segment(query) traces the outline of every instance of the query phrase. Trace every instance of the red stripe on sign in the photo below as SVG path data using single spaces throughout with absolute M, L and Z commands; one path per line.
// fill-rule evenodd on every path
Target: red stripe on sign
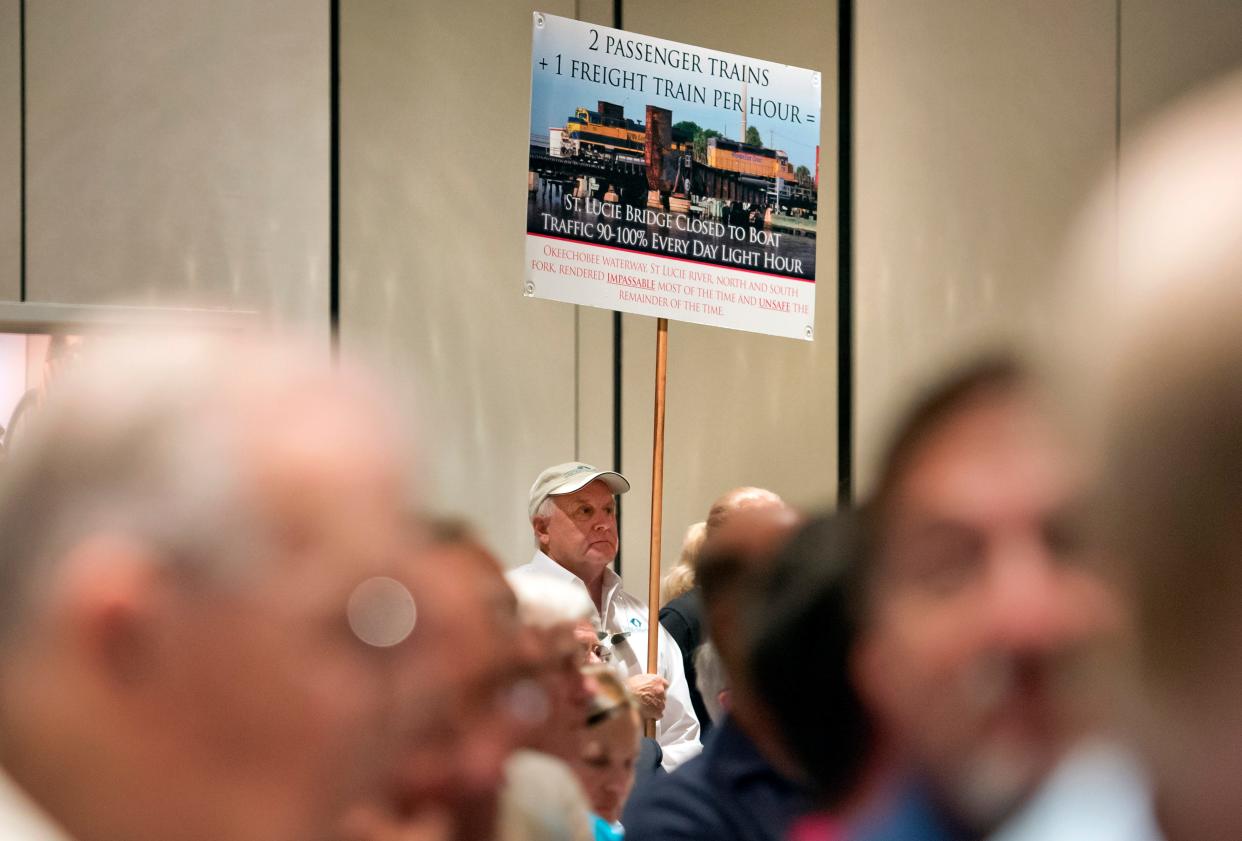
M 702 267 L 710 267 L 728 271 L 733 271 L 757 274 L 766 277 L 771 277 L 801 282 L 815 283 L 815 279 L 784 275 L 726 265 L 670 256 L 655 252 L 650 252 L 550 235 L 527 232 L 528 237 L 542 238 L 581 245 L 586 245 L 628 253 L 688 263 Z

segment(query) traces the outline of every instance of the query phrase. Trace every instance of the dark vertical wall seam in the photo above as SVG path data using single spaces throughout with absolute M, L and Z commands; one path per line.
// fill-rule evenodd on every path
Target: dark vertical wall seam
M 581 364 L 581 332 L 580 328 L 581 306 L 575 304 L 574 309 L 574 405 L 573 412 L 574 434 L 574 461 L 581 461 L 580 442 L 581 418 L 580 406 L 581 394 L 580 386 Z M 574 8 L 573 15 L 575 20 L 581 20 L 581 5 L 580 0 L 574 0 Z
M 612 325 L 613 339 L 613 410 L 612 428 L 613 448 L 613 470 L 622 472 L 622 379 L 623 321 L 621 312 L 614 312 Z M 623 29 L 623 0 L 613 0 L 613 28 Z M 616 514 L 618 535 L 621 531 L 622 511 L 622 498 L 617 496 Z M 622 568 L 622 552 L 619 548 L 614 563 L 614 570 L 620 575 Z
M 613 443 L 613 471 L 622 472 L 622 353 L 623 349 L 622 314 L 618 312 L 613 312 L 613 417 L 612 421 Z M 622 497 L 616 497 L 616 514 L 618 534 L 620 534 L 622 514 Z M 619 575 L 621 571 L 621 551 L 619 547 L 614 563 L 614 569 Z
M 853 201 L 854 77 L 854 0 L 839 0 L 838 27 L 838 249 L 837 279 L 838 283 L 838 419 L 837 431 L 838 467 L 837 498 L 839 507 L 849 507 L 853 501 L 854 393 L 853 364 L 853 299 L 854 205 Z
M 580 334 L 580 320 L 581 310 L 580 306 L 574 306 L 574 382 L 573 401 L 574 461 L 581 461 L 580 448 L 580 372 L 581 368 L 580 361 L 581 353 Z
M 1112 213 L 1115 219 L 1119 219 L 1120 212 L 1122 136 L 1122 0 L 1115 0 L 1114 33 L 1115 64 L 1114 105 L 1114 168 Z M 1113 265 L 1114 278 L 1119 276 L 1120 246 L 1120 226 L 1116 224 L 1114 228 Z
M 1115 126 L 1114 151 L 1115 157 L 1114 200 L 1116 209 L 1118 206 L 1120 184 L 1122 116 L 1122 0 L 1115 0 Z
M 26 4 L 25 0 L 19 0 L 19 241 L 19 301 L 23 302 L 27 301 L 27 116 L 26 93 L 26 29 L 25 20 Z
M 329 196 L 329 319 L 331 349 L 334 356 L 339 352 L 340 312 L 340 0 L 329 0 L 330 12 L 330 131 Z

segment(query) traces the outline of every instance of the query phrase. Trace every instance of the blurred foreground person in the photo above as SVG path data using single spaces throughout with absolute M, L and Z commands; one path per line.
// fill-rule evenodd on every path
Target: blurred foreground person
M 599 470 L 587 464 L 572 462 L 552 466 L 541 472 L 530 489 L 528 511 L 537 547 L 533 560 L 509 572 L 509 577 L 516 587 L 521 578 L 531 575 L 552 576 L 568 583 L 587 595 L 596 614 L 593 621 L 610 636 L 614 666 L 623 674 L 645 720 L 656 721 L 656 738 L 662 751 L 662 766 L 667 771 L 699 752 L 699 724 L 692 708 L 680 650 L 666 631 L 659 627 L 657 675 L 647 673 L 648 608 L 645 602 L 622 589 L 622 580 L 611 567 L 619 547 L 615 495 L 628 492 L 630 484 L 620 473 Z
M 751 681 L 768 705 L 778 726 L 780 739 L 808 785 L 817 814 L 799 822 L 789 836 L 796 841 L 834 841 L 845 838 L 847 818 L 866 800 L 878 771 L 875 729 L 855 686 L 851 667 L 859 637 L 860 575 L 870 560 L 873 538 L 866 515 L 855 511 L 823 516 L 806 523 L 778 554 L 771 575 L 749 603 Z
M 552 576 L 530 575 L 512 580 L 512 586 L 516 594 L 520 621 L 533 640 L 537 659 L 534 673 L 542 685 L 546 709 L 527 733 L 526 746 L 571 763 L 576 761 L 580 753 L 593 686 L 582 670 L 587 665 L 591 650 L 586 639 L 580 639 L 580 624 L 594 616 L 594 610 L 583 592 Z
M 59 385 L 0 476 L 0 792 L 0 837 L 83 841 L 308 841 L 335 830 L 346 806 L 374 794 L 388 770 L 395 709 L 405 663 L 402 642 L 415 622 L 415 604 L 404 580 L 402 553 L 408 547 L 396 426 L 368 385 L 353 374 L 313 364 L 314 352 L 294 352 L 231 335 L 227 340 L 154 338 L 99 347 Z
M 1136 605 L 1137 650 L 1127 696 L 1138 699 L 1132 716 L 1154 776 L 1156 814 L 1168 841 L 1218 841 L 1242 835 L 1242 800 L 1236 793 L 1242 769 L 1242 433 L 1242 77 L 1235 76 L 1185 101 L 1136 142 L 1122 169 L 1120 227 L 1115 231 L 1103 206 L 1083 233 L 1089 253 L 1082 265 L 1094 297 L 1077 299 L 1084 321 L 1071 347 L 1092 351 L 1100 369 L 1078 379 L 1101 479 L 1096 538 Z
M 621 822 L 622 811 L 634 782 L 641 734 L 641 722 L 636 703 L 618 676 L 610 668 L 595 666 L 590 672 L 594 682 L 594 693 L 591 701 L 582 753 L 576 766 L 577 774 L 591 807 L 595 841 L 619 841 L 625 834 Z
M 591 656 L 592 633 L 583 638 L 577 629 L 596 612 L 585 592 L 558 578 L 536 574 L 510 579 L 517 596 L 520 620 L 534 641 L 535 675 L 541 687 L 538 697 L 526 699 L 542 702 L 544 708 L 531 716 L 520 748 L 508 762 L 497 836 L 502 841 L 584 841 L 592 837 L 588 804 L 572 769 L 581 757 L 586 735 L 588 708 L 595 685 L 583 671 Z
M 1065 517 L 1079 490 L 1078 476 L 1024 373 L 1004 360 L 981 363 L 943 382 L 906 418 L 883 465 L 875 505 L 878 546 L 866 575 L 862 625 L 855 662 L 859 688 L 884 737 L 899 749 L 906 769 L 887 805 L 860 826 L 856 836 L 863 839 L 970 839 L 983 837 L 1000 826 L 1046 778 L 1081 734 L 1081 724 L 1063 702 L 1062 683 L 1093 643 L 1119 623 L 1117 600 L 1098 576 L 1079 563 Z
M 706 541 L 697 573 L 710 633 L 726 675 L 729 710 L 707 740 L 702 753 L 666 778 L 638 785 L 622 818 L 630 841 L 730 841 L 782 841 L 792 821 L 811 805 L 804 788 L 789 777 L 784 756 L 780 755 L 774 719 L 750 677 L 742 609 L 747 592 L 760 585 L 774 554 L 796 523 L 796 515 L 784 506 L 738 512 Z
M 394 776 L 384 799 L 361 804 L 349 814 L 343 834 L 346 841 L 385 841 L 389 839 L 455 838 L 459 841 L 491 841 L 495 839 L 500 791 L 508 758 L 534 717 L 542 717 L 547 705 L 531 671 L 535 651 L 518 623 L 516 598 L 503 577 L 499 563 L 463 524 L 436 518 L 429 523 L 431 546 L 409 559 L 411 577 L 420 596 L 417 624 L 407 644 L 413 683 L 401 698 L 405 712 Z
M 713 722 L 698 688 L 695 660 L 696 651 L 707 638 L 701 592 L 697 584 L 697 558 L 706 542 L 722 531 L 731 518 L 741 511 L 762 512 L 768 510 L 783 510 L 788 507 L 778 495 L 767 489 L 745 486 L 732 489 L 716 499 L 710 507 L 692 563 L 679 565 L 669 577 L 674 580 L 667 582 L 682 589 L 681 593 L 666 601 L 659 613 L 659 620 L 662 626 L 676 642 L 681 651 L 691 704 L 700 724 L 700 738 L 704 739 L 712 728 Z M 692 537 L 688 531 L 687 542 Z

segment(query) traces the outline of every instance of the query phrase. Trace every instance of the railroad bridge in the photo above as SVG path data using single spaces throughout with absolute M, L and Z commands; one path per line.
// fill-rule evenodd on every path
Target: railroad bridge
M 692 197 L 708 197 L 728 202 L 735 201 L 752 204 L 771 204 L 775 182 L 696 162 L 681 148 L 674 148 L 671 129 L 672 111 L 647 105 L 643 159 L 621 155 L 558 157 L 551 155 L 547 147 L 532 142 L 530 149 L 530 170 L 544 181 L 542 189 L 563 192 L 573 183 L 584 176 L 595 179 L 596 185 L 590 196 L 601 199 L 611 186 L 625 205 L 644 206 L 654 201 L 657 195 L 666 207 L 669 196 Z M 793 183 L 785 185 L 780 198 L 780 205 L 815 210 L 814 192 Z
M 611 184 L 624 203 L 641 206 L 646 204 L 648 191 L 647 164 L 620 158 L 565 158 L 553 156 L 545 149 L 533 144 L 530 149 L 530 171 L 538 175 L 546 182 L 563 187 L 584 176 L 594 178 L 597 185 L 591 196 L 601 199 Z M 685 155 L 685 164 L 678 182 L 682 189 L 675 192 L 685 192 L 685 172 L 689 174 L 689 193 L 729 201 L 760 203 L 770 201 L 769 188 L 757 179 L 746 178 L 734 172 L 712 168 L 689 160 Z

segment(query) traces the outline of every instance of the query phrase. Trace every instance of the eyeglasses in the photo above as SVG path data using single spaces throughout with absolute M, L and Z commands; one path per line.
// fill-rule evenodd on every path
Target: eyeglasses
M 602 643 L 606 642 L 610 647 L 614 647 L 629 637 L 631 633 L 630 631 L 612 633 L 600 630 L 596 632 L 597 640 Z
M 630 635 L 631 631 L 612 633 L 605 631 L 596 631 L 598 643 L 593 649 L 593 653 L 603 662 L 610 662 L 613 656 L 613 650 L 615 646 L 626 640 Z

